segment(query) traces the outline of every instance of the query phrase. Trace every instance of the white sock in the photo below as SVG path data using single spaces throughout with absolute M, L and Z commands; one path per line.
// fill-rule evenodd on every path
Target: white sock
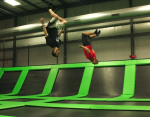
M 52 22 L 56 20 L 56 19 L 54 17 L 49 21 Z

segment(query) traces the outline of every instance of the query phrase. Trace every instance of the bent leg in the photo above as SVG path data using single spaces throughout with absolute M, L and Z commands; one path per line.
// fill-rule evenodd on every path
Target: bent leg
M 53 18 L 54 16 L 54 18 L 59 20 L 64 24 L 68 23 L 67 22 L 67 21 L 56 14 L 51 10 L 49 10 L 50 13 Z
M 83 32 L 83 34 L 88 35 L 92 35 L 96 33 L 92 32 Z
M 97 36 L 95 35 L 97 34 L 92 34 L 94 35 L 90 35 L 89 38 L 91 39 Z

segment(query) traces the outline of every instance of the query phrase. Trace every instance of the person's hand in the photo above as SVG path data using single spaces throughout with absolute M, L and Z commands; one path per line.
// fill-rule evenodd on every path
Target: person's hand
M 79 45 L 80 48 L 82 48 L 82 45 Z
M 41 18 L 40 21 L 43 25 L 45 23 L 45 19 L 43 18 Z

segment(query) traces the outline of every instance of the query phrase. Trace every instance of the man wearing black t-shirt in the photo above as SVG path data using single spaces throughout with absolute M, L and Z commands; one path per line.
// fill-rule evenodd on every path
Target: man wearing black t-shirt
M 46 27 L 45 26 L 44 24 L 45 22 L 44 18 L 41 18 L 40 21 L 42 24 L 43 30 L 45 34 L 46 42 L 46 44 L 50 46 L 52 48 L 53 48 L 52 54 L 54 57 L 58 57 L 60 53 L 60 49 L 59 48 L 61 44 L 61 40 L 59 39 L 63 30 L 63 28 L 67 22 L 67 21 L 60 17 L 56 14 L 53 12 L 52 7 L 52 3 L 50 3 L 48 7 L 50 13 L 53 18 L 51 19 Z M 59 33 L 58 34 L 58 29 L 60 29 Z

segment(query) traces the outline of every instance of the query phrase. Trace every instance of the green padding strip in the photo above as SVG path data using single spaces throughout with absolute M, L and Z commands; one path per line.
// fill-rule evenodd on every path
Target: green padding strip
M 81 68 L 85 67 L 85 63 L 76 63 L 74 64 L 65 64 L 59 65 L 60 70 L 61 69 L 68 68 Z
M 109 99 L 107 98 L 71 98 L 66 100 L 82 100 L 80 101 L 84 100 L 95 101 L 107 101 Z M 112 98 L 113 100 L 115 99 L 113 98 Z
M 82 80 L 78 94 L 85 95 L 85 96 L 88 95 L 89 90 L 92 77 L 94 69 L 94 67 L 86 67 L 84 71 L 84 73 L 82 79 Z
M 84 109 L 94 109 L 109 110 L 145 110 L 143 111 L 147 110 L 150 110 L 150 106 L 139 106 L 125 105 L 100 105 L 86 104 L 69 104 L 55 103 L 37 103 L 35 104 L 28 104 L 26 105 L 34 106 L 49 107 L 64 108 L 69 108 Z
M 132 98 L 130 97 L 134 96 L 135 85 L 135 81 L 136 67 L 135 65 L 128 65 L 130 66 L 125 66 L 125 70 L 124 81 L 123 90 L 123 94 L 119 97 L 116 98 Z
M 150 64 L 150 59 L 146 59 L 142 60 L 136 60 L 136 65 L 141 65 Z
M 136 60 L 126 60 L 126 65 L 135 65 L 136 64 Z
M 108 66 L 124 66 L 126 63 L 126 61 L 108 61 L 106 62 L 100 62 L 96 65 L 94 65 L 92 66 L 99 67 L 105 66 L 103 67 Z
M 150 110 L 150 106 L 139 106 L 125 105 L 95 105 L 91 106 L 91 109 L 95 109 L 108 110 L 123 110 L 121 111 L 128 110 L 139 110 L 143 111 Z
M 49 69 L 53 66 L 51 65 L 46 65 L 44 66 L 34 66 L 20 67 L 12 67 L 6 68 L 2 68 L 3 71 L 15 71 L 28 70 L 40 70 Z
M 12 93 L 16 94 L 19 93 L 20 90 L 23 84 L 28 73 L 28 70 L 23 70 L 21 73 L 19 78 L 12 92 Z
M 15 116 L 10 116 L 4 115 L 0 115 L 0 117 L 17 117 Z
M 48 77 L 47 81 L 42 94 L 47 94 L 47 95 L 51 93 L 55 80 L 57 76 L 58 70 L 59 69 L 51 69 L 50 73 Z
M 0 78 L 1 78 L 4 72 L 1 68 L 0 73 Z
M 18 103 L 14 104 L 16 103 L 12 103 L 8 104 L 4 105 L 6 104 L 2 105 L 0 105 L 0 109 L 5 109 L 12 108 L 25 106 L 26 105 L 22 103 L 18 104 L 20 103 L 16 104 Z

